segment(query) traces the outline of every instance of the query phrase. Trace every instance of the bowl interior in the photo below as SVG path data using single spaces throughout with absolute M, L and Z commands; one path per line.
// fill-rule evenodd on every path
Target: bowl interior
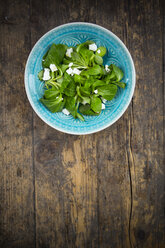
M 113 123 L 124 113 L 130 102 L 133 94 L 135 83 L 135 74 L 133 62 L 128 51 L 122 42 L 111 32 L 97 25 L 85 23 L 72 23 L 70 24 L 62 25 L 46 33 L 35 45 L 30 54 L 26 65 L 25 74 L 25 85 L 28 98 L 35 112 L 48 124 L 56 129 L 67 133 L 78 134 L 86 134 L 96 132 L 105 128 Z M 43 56 L 52 43 L 61 43 L 70 46 L 76 46 L 76 45 L 86 41 L 87 40 L 92 40 L 99 46 L 105 46 L 107 50 L 107 54 L 104 58 L 104 64 L 109 64 L 113 63 L 121 68 L 124 72 L 124 77 L 122 81 L 126 83 L 126 87 L 124 90 L 119 87 L 116 97 L 111 101 L 107 101 L 105 110 L 102 110 L 100 116 L 85 116 L 85 121 L 83 122 L 78 119 L 74 119 L 71 115 L 67 116 L 62 113 L 52 113 L 48 110 L 39 102 L 39 98 L 43 95 L 43 84 L 39 80 L 37 74 L 42 68 L 41 62 Z

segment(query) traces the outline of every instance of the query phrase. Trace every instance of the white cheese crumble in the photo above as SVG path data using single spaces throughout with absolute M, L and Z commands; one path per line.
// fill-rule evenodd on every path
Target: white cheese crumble
M 96 51 L 97 49 L 97 45 L 94 43 L 89 45 L 89 50 Z
M 106 104 L 102 103 L 102 109 L 105 109 L 105 105 Z
M 65 71 L 70 75 L 74 72 L 73 71 L 72 68 L 69 68 Z
M 66 55 L 66 56 L 71 57 L 71 53 L 73 52 L 73 48 L 69 48 L 68 50 L 67 48 Z
M 63 114 L 68 115 L 71 113 L 65 108 L 62 110 Z
M 102 97 L 102 102 L 105 103 L 107 102 L 107 100 L 103 98 Z
M 69 63 L 69 67 L 72 67 L 73 63 L 71 63 L 73 62 Z
M 79 75 L 81 72 L 80 70 L 76 68 L 72 69 L 70 66 L 66 71 L 69 75 L 73 76 L 75 74 Z
M 75 74 L 79 75 L 81 72 L 79 69 L 75 68 L 74 68 L 72 73 Z
M 43 80 L 45 81 L 50 79 L 51 78 L 50 75 L 50 69 L 46 68 L 44 68 Z
M 50 64 L 50 68 L 52 72 L 54 72 L 58 70 L 55 64 Z
M 98 92 L 97 88 L 95 91 L 94 89 L 94 93 L 97 94 Z
M 107 66 L 109 65 L 105 65 L 105 69 L 108 73 L 110 71 L 109 67 Z
M 99 48 L 97 52 L 98 53 L 100 54 L 101 52 Z

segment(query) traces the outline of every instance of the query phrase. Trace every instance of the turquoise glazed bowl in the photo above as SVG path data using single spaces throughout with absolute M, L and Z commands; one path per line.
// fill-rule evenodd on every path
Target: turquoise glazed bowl
M 36 113 L 45 123 L 58 130 L 66 133 L 80 135 L 94 133 L 104 129 L 110 126 L 120 118 L 126 110 L 133 96 L 135 85 L 135 70 L 133 61 L 128 50 L 120 39 L 110 31 L 100 26 L 89 23 L 78 22 L 74 23 L 64 24 L 53 29 L 40 38 L 33 48 L 27 60 L 25 71 L 25 87 L 27 95 L 32 107 Z M 71 115 L 67 116 L 61 112 L 57 113 L 52 113 L 43 106 L 39 101 L 39 100 L 43 94 L 43 85 L 39 80 L 37 74 L 42 68 L 41 64 L 42 58 L 51 44 L 54 43 L 58 44 L 61 43 L 70 46 L 76 46 L 76 45 L 86 41 L 87 40 L 92 40 L 99 46 L 105 46 L 107 49 L 107 54 L 104 58 L 104 64 L 109 64 L 113 63 L 120 67 L 124 72 L 124 78 L 122 81 L 126 83 L 126 87 L 123 91 L 120 87 L 116 96 L 112 101 L 107 101 L 105 110 L 102 110 L 100 116 L 85 116 L 85 122 L 81 121 L 78 119 L 74 119 Z

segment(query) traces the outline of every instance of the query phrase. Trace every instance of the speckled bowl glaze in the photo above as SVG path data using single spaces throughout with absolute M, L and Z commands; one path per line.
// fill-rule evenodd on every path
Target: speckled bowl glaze
M 59 26 L 53 29 L 40 38 L 33 48 L 27 60 L 25 71 L 25 87 L 27 95 L 32 107 L 39 117 L 46 123 L 52 127 L 62 132 L 79 135 L 88 134 L 100 131 L 108 127 L 118 120 L 123 114 L 131 101 L 134 92 L 135 84 L 135 70 L 133 61 L 128 50 L 121 40 L 118 37 L 108 30 L 100 26 L 94 24 L 78 22 L 76 23 L 70 23 Z M 52 43 L 61 43 L 70 46 L 76 46 L 76 45 L 86 41 L 87 40 L 92 40 L 99 46 L 105 46 L 107 49 L 107 54 L 104 58 L 104 64 L 109 64 L 113 63 L 120 67 L 124 72 L 124 78 L 122 81 L 126 83 L 126 87 L 125 90 L 119 88 L 116 96 L 113 100 L 106 103 L 106 109 L 101 111 L 100 116 L 85 116 L 85 122 L 81 121 L 78 119 L 74 119 L 71 115 L 67 116 L 62 113 L 52 113 L 48 110 L 39 102 L 39 98 L 43 95 L 43 85 L 39 80 L 37 76 L 42 67 L 41 65 L 42 57 Z

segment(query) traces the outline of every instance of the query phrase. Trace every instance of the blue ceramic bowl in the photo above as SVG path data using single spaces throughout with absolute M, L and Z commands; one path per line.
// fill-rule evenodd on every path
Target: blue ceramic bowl
M 39 117 L 46 123 L 52 127 L 60 131 L 71 134 L 78 134 L 76 135 L 88 134 L 100 131 L 111 125 L 119 119 L 123 114 L 131 101 L 134 92 L 135 84 L 135 70 L 133 61 L 129 52 L 125 46 L 119 38 L 111 32 L 100 26 L 94 24 L 77 22 L 78 23 L 71 23 L 62 25 L 53 29 L 40 38 L 33 48 L 28 58 L 25 70 L 25 86 L 27 95 L 32 107 Z M 100 116 L 85 116 L 85 122 L 81 121 L 78 119 L 74 119 L 71 115 L 67 116 L 62 113 L 52 113 L 43 106 L 39 101 L 39 100 L 43 94 L 43 85 L 39 80 L 37 76 L 42 67 L 41 64 L 42 58 L 49 46 L 53 43 L 61 43 L 70 46 L 76 46 L 76 45 L 86 41 L 87 40 L 92 40 L 99 46 L 105 46 L 107 49 L 107 54 L 104 58 L 104 64 L 109 64 L 113 63 L 120 67 L 124 72 L 124 78 L 122 81 L 126 83 L 126 87 L 123 91 L 120 87 L 116 96 L 112 101 L 107 101 L 105 110 L 102 110 Z

